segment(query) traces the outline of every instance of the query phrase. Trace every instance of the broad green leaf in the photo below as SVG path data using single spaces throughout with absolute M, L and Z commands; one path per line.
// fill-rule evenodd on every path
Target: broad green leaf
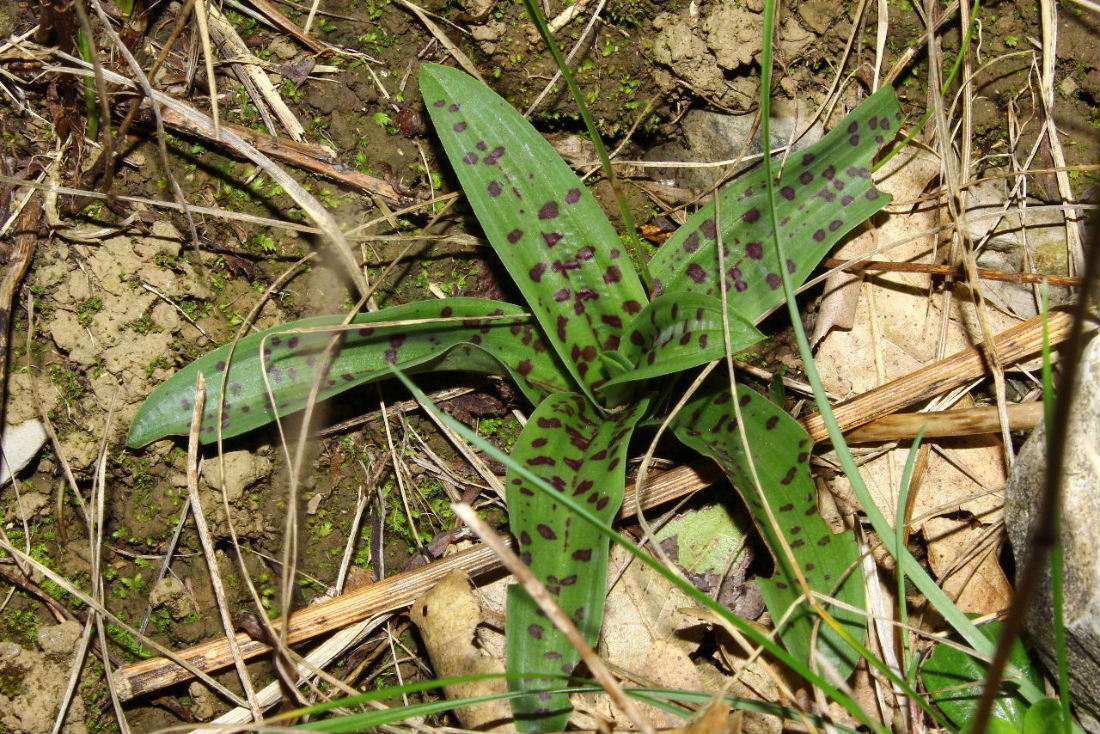
M 953 723 L 961 727 L 972 719 L 976 713 L 985 683 L 987 665 L 956 647 L 941 643 L 921 666 L 921 680 L 931 699 Z M 1014 726 L 1017 731 L 1060 731 L 1060 708 L 1057 713 L 1059 725 L 1055 728 L 1025 729 L 1025 716 L 1028 711 L 1028 702 L 1018 692 L 1010 677 L 1002 686 L 1002 693 L 995 702 L 992 712 L 994 716 Z M 1042 678 L 1029 658 L 1023 644 L 1017 639 L 1008 662 L 1038 686 L 1042 686 Z M 1003 625 L 999 622 L 991 622 L 978 628 L 992 641 L 999 639 Z
M 775 188 L 777 218 L 786 246 L 786 266 L 795 286 L 803 282 L 833 245 L 852 229 L 888 203 L 890 198 L 872 187 L 868 168 L 874 155 L 895 136 L 901 116 L 893 89 L 887 87 L 874 94 L 817 143 L 792 154 Z M 758 169 L 738 179 L 719 193 L 718 217 L 713 202 L 699 211 L 662 246 L 649 265 L 654 281 L 654 295 L 690 292 L 716 296 L 719 292 L 718 232 L 721 226 L 725 280 L 730 311 L 754 323 L 784 299 L 778 259 L 771 244 L 771 221 L 764 170 Z
M 818 512 L 815 486 L 809 474 L 810 439 L 800 424 L 771 402 L 747 387 L 738 386 L 737 396 L 750 451 L 745 450 L 731 398 L 729 385 L 720 380 L 712 380 L 683 407 L 671 426 L 682 443 L 717 461 L 740 493 L 775 559 L 775 573 L 771 579 L 759 579 L 762 595 L 774 620 L 788 619 L 780 634 L 783 644 L 794 656 L 810 661 L 812 630 L 819 618 L 805 600 L 799 600 L 802 592 L 779 536 L 783 536 L 810 588 L 860 609 L 865 605 L 863 581 L 857 566 L 859 551 L 851 534 L 833 534 Z M 818 634 L 817 655 L 823 656 L 844 678 L 852 671 L 857 660 L 851 647 L 832 629 L 823 623 Z M 827 609 L 857 641 L 863 638 L 862 617 L 837 607 Z M 763 492 L 759 492 L 749 469 L 749 453 Z M 769 507 L 780 527 L 775 527 L 768 515 Z
M 143 403 L 131 427 L 127 443 L 135 448 L 168 435 L 186 435 L 189 431 L 197 372 L 203 372 L 206 380 L 206 412 L 201 435 L 203 442 L 215 441 L 219 400 L 224 377 L 226 386 L 222 426 L 222 437 L 233 437 L 272 422 L 276 411 L 281 416 L 303 409 L 334 333 L 342 333 L 320 386 L 319 399 L 325 399 L 356 386 L 388 376 L 393 366 L 412 372 L 449 370 L 510 375 L 533 403 L 542 399 L 548 392 L 567 390 L 571 382 L 522 309 L 508 304 L 473 298 L 455 298 L 409 304 L 358 315 L 346 329 L 338 332 L 343 316 L 325 316 L 301 320 L 250 335 L 235 344 L 222 346 L 175 373 Z
M 1061 702 L 1055 698 L 1045 698 L 1034 703 L 1026 710 L 1021 729 L 1025 734 L 1067 731 L 1066 724 L 1063 719 Z
M 676 293 L 663 296 L 655 300 L 633 319 L 618 353 L 624 356 L 626 362 L 636 366 L 610 379 L 604 388 L 627 382 L 682 372 L 722 357 L 725 353 L 721 304 L 719 298 L 693 293 Z M 749 322 L 731 313 L 729 319 L 731 352 L 738 352 L 763 339 L 763 335 Z
M 646 305 L 647 297 L 620 239 L 601 208 L 582 183 L 540 134 L 506 101 L 479 82 L 458 70 L 432 65 L 421 66 L 420 89 L 442 144 L 486 235 L 561 358 L 588 396 L 611 376 L 598 353 L 618 349 L 626 324 Z
M 557 393 L 546 398 L 530 417 L 513 450 L 514 461 L 536 472 L 555 489 L 589 505 L 593 512 L 610 524 L 622 503 L 628 445 L 632 433 L 646 406 L 646 401 L 606 416 L 581 394 Z M 518 541 L 519 556 L 545 584 L 591 645 L 596 643 L 602 623 L 608 560 L 608 539 L 587 522 L 566 509 L 553 494 L 536 489 L 511 469 L 506 478 L 507 499 L 512 533 Z M 512 586 L 508 593 L 506 622 L 507 660 L 509 673 L 570 675 L 580 656 L 546 617 L 521 586 Z M 541 692 L 513 702 L 518 725 L 526 731 L 557 731 L 564 728 L 571 710 L 567 695 Z M 534 691 L 560 687 L 560 680 L 533 678 L 512 682 L 518 689 Z

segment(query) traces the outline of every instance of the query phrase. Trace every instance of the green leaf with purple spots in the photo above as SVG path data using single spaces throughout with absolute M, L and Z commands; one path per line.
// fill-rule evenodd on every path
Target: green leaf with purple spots
M 816 489 L 809 472 L 810 438 L 800 424 L 769 400 L 747 387 L 737 386 L 740 415 L 751 452 L 746 452 L 727 381 L 712 380 L 684 406 L 671 425 L 675 434 L 686 445 L 715 460 L 737 488 L 772 553 L 776 570 L 771 579 L 759 579 L 761 591 L 773 620 L 788 619 L 780 634 L 784 646 L 795 656 L 810 662 L 814 627 L 820 619 L 804 598 L 791 560 L 784 549 L 784 541 L 811 590 L 858 608 L 865 608 L 865 590 L 858 565 L 859 551 L 851 533 L 833 534 L 818 511 Z M 829 662 L 844 680 L 858 662 L 854 650 L 828 625 L 820 623 L 816 653 Z M 864 638 L 863 618 L 837 606 L 825 607 L 857 641 Z M 750 470 L 749 453 L 762 491 L 758 490 Z
M 402 305 L 358 316 L 343 331 L 320 386 L 319 399 L 324 399 L 367 382 L 388 377 L 393 366 L 411 372 L 450 370 L 509 375 L 532 402 L 538 402 L 550 392 L 568 390 L 572 382 L 543 340 L 540 332 L 523 310 L 510 304 L 474 298 L 453 298 Z M 204 442 L 216 440 L 217 412 L 223 379 L 226 386 L 221 436 L 230 438 L 274 421 L 276 410 L 281 417 L 304 408 L 319 369 L 324 369 L 324 353 L 344 317 L 324 316 L 293 322 L 247 336 L 235 344 L 222 346 L 183 368 L 157 388 L 142 405 L 130 429 L 128 445 L 137 447 L 168 435 L 187 435 L 190 426 L 192 402 L 197 373 L 204 372 L 207 387 L 206 414 L 201 435 Z
M 610 525 L 623 501 L 628 444 L 635 427 L 647 408 L 646 401 L 607 415 L 580 394 L 559 393 L 547 397 L 531 415 L 511 454 L 515 462 L 535 472 L 555 489 L 588 506 L 595 515 Z M 506 478 L 507 499 L 512 533 L 517 540 L 520 557 L 542 581 L 591 645 L 596 645 L 602 621 L 605 598 L 609 540 L 589 523 L 565 508 L 554 494 L 537 489 L 516 472 L 510 469 Z M 538 674 L 570 675 L 580 656 L 546 617 L 521 585 L 508 590 L 506 626 L 508 672 L 537 676 L 512 682 L 515 690 L 539 690 L 561 686 L 560 679 L 538 679 Z M 514 701 L 517 722 L 524 731 L 559 731 L 564 729 L 571 710 L 567 695 L 542 692 Z
M 785 237 L 786 267 L 795 286 L 803 283 L 824 255 L 846 234 L 888 203 L 890 198 L 872 187 L 869 170 L 873 156 L 896 135 L 901 115 L 893 89 L 885 87 L 870 97 L 816 144 L 791 154 L 775 188 L 775 209 L 781 237 Z M 713 203 L 701 209 L 664 243 L 649 264 L 654 281 L 654 295 L 691 292 L 715 296 L 719 294 L 718 222 L 720 219 L 723 248 L 722 265 L 730 310 L 755 323 L 784 299 L 778 259 L 772 246 L 772 224 L 763 169 L 758 169 L 742 177 L 720 192 L 719 218 Z
M 725 348 L 721 303 L 718 298 L 692 293 L 677 293 L 663 296 L 650 303 L 631 323 L 618 352 L 626 362 L 634 367 L 613 377 L 604 387 L 685 371 L 724 356 Z M 735 353 L 763 339 L 763 335 L 749 322 L 732 313 L 729 317 L 730 349 Z
M 484 85 L 458 70 L 423 64 L 420 74 L 420 89 L 436 129 L 466 195 L 488 239 L 523 294 L 531 310 L 570 371 L 588 396 L 611 376 L 598 353 L 618 348 L 625 325 L 648 302 L 644 290 L 616 232 L 601 208 L 574 173 L 546 141 L 510 104 Z

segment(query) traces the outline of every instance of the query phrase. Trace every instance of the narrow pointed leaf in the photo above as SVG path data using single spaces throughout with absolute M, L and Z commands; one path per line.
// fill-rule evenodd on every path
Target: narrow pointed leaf
M 890 202 L 889 196 L 872 188 L 869 169 L 873 156 L 895 136 L 901 116 L 893 89 L 887 87 L 872 95 L 819 142 L 791 155 L 776 186 L 776 212 L 788 259 L 784 264 L 796 286 L 804 281 L 826 252 L 853 228 Z M 649 265 L 654 281 L 654 294 L 692 292 L 717 296 L 719 285 L 718 230 L 720 225 L 724 250 L 723 266 L 730 310 L 755 323 L 784 298 L 778 260 L 773 247 L 765 175 L 760 168 L 734 181 L 720 193 L 720 218 L 713 203 L 703 208 L 664 243 Z
M 676 373 L 688 370 L 724 356 L 725 349 L 721 303 L 718 298 L 692 293 L 677 293 L 663 296 L 650 303 L 631 323 L 619 352 L 633 368 L 615 376 L 604 387 L 610 387 L 621 383 Z M 740 351 L 763 339 L 763 335 L 749 322 L 732 313 L 729 318 L 730 346 L 732 352 Z
M 324 399 L 364 383 L 388 376 L 392 366 L 408 371 L 449 370 L 510 375 L 532 402 L 538 402 L 549 392 L 570 389 L 571 381 L 522 309 L 509 304 L 474 298 L 454 298 L 403 305 L 357 316 L 342 334 L 320 386 L 319 399 Z M 276 413 L 286 415 L 304 408 L 318 370 L 323 368 L 323 355 L 335 332 L 324 327 L 340 327 L 342 316 L 323 316 L 293 322 L 247 336 L 235 345 L 222 346 L 183 368 L 161 385 L 142 405 L 131 427 L 127 444 L 137 447 L 168 435 L 187 435 L 197 373 L 204 372 L 207 387 L 206 414 L 201 435 L 204 442 L 215 441 L 219 400 L 224 376 L 226 387 L 222 425 L 222 437 L 233 437 L 274 421 Z
M 643 308 L 648 298 L 615 230 L 592 195 L 541 135 L 503 99 L 465 73 L 441 66 L 423 65 L 420 74 L 420 89 L 436 129 L 466 195 L 490 243 L 520 289 L 547 336 L 588 396 L 610 376 L 598 352 L 617 349 L 626 323 Z
M 814 591 L 828 595 L 859 609 L 865 606 L 864 588 L 858 566 L 859 551 L 851 534 L 833 534 L 817 510 L 816 488 L 807 470 L 811 441 L 800 424 L 771 402 L 747 387 L 739 386 L 737 393 L 746 436 L 750 442 L 751 456 L 763 493 L 756 490 L 727 384 L 715 380 L 687 403 L 671 426 L 680 441 L 715 460 L 738 489 L 774 557 L 776 570 L 771 579 L 760 579 L 760 589 L 773 619 L 779 621 L 797 603 L 781 633 L 782 644 L 795 656 L 810 661 L 813 626 L 818 617 L 805 600 L 797 601 L 802 592 L 779 536 L 785 538 L 804 577 Z M 856 654 L 832 629 L 823 623 L 818 634 L 817 654 L 825 657 L 844 679 L 854 669 Z M 863 638 L 862 618 L 835 606 L 827 610 L 859 641 Z M 770 508 L 780 526 L 776 528 L 767 515 L 765 504 Z
M 587 504 L 594 513 L 610 524 L 622 504 L 628 442 L 646 406 L 645 402 L 606 416 L 580 394 L 558 393 L 545 399 L 531 416 L 513 451 L 514 461 L 536 472 L 557 490 Z M 515 472 L 509 471 L 506 483 L 511 530 L 518 542 L 519 556 L 546 585 L 592 646 L 597 642 L 603 616 L 608 556 L 608 539 L 587 522 L 566 509 L 554 495 L 534 488 Z M 508 669 L 510 673 L 563 675 L 571 673 L 580 656 L 546 617 L 521 586 L 509 588 L 506 623 Z M 566 694 L 537 693 L 513 702 L 518 725 L 528 731 L 558 731 L 564 729 L 571 710 Z M 518 691 L 560 687 L 561 680 L 532 678 L 512 682 Z

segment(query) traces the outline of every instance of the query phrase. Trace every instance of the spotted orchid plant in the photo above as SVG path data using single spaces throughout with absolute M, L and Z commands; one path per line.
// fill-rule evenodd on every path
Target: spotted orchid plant
M 762 339 L 754 324 L 784 299 L 779 267 L 801 284 L 832 245 L 888 202 L 869 181 L 870 159 L 893 137 L 900 115 L 892 89 L 881 89 L 816 144 L 791 155 L 775 185 L 778 196 L 770 205 L 762 171 L 742 176 L 687 221 L 647 263 L 653 285 L 648 294 L 618 235 L 593 196 L 544 139 L 503 99 L 463 72 L 427 64 L 420 71 L 420 89 L 444 149 L 489 242 L 526 299 L 528 308 L 477 298 L 451 298 L 406 304 L 356 316 L 348 323 L 338 316 L 307 319 L 257 333 L 205 355 L 170 378 L 142 405 L 128 440 L 135 448 L 164 436 L 188 432 L 197 373 L 206 375 L 204 441 L 239 435 L 304 407 L 312 394 L 322 399 L 394 373 L 457 370 L 510 376 L 534 408 L 513 450 L 506 481 L 509 522 L 522 557 L 592 644 L 600 633 L 608 560 L 607 538 L 562 505 L 558 492 L 576 499 L 607 523 L 614 519 L 622 501 L 629 442 L 639 424 L 659 421 L 675 396 L 686 389 L 680 375 Z M 823 657 L 842 677 L 856 662 L 844 635 L 861 636 L 860 620 L 837 605 L 838 629 L 814 626 L 818 617 L 806 602 L 803 587 L 859 608 L 864 600 L 853 539 L 832 533 L 817 511 L 815 488 L 808 470 L 811 442 L 799 424 L 766 398 L 743 385 L 731 390 L 728 380 L 710 380 L 690 398 L 669 424 L 681 442 L 718 462 L 737 487 L 775 559 L 775 573 L 759 584 L 785 647 L 798 658 Z M 530 695 L 515 698 L 516 721 L 527 731 L 563 729 L 571 708 L 561 685 L 580 658 L 520 585 L 509 591 L 506 624 L 508 669 L 523 676 L 513 684 Z M 772 205 L 788 258 L 780 263 L 772 248 Z M 546 491 L 524 478 L 531 472 L 556 491 Z

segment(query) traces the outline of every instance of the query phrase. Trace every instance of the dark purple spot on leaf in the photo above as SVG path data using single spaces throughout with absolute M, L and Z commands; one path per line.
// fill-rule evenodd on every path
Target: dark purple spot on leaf
M 490 197 L 495 198 L 499 196 L 503 190 L 503 186 L 498 180 L 494 180 L 489 183 L 487 187 L 487 191 Z
M 540 625 L 533 623 L 527 628 L 528 634 L 536 639 L 542 639 L 544 628 Z
M 775 273 L 768 273 L 765 278 L 766 282 L 772 290 L 777 290 L 781 287 L 782 283 L 781 277 Z
M 817 543 L 818 546 L 823 547 L 831 543 L 831 536 L 827 535 L 818 540 Z
M 594 257 L 595 251 L 594 247 L 590 246 L 586 246 L 577 251 L 576 257 L 578 261 L 586 261 L 591 259 Z
M 746 254 L 750 259 L 757 260 L 761 259 L 763 255 L 763 247 L 761 242 L 750 242 L 746 244 Z
M 849 195 L 846 195 L 841 198 L 842 205 L 846 207 L 852 204 L 855 198 Z
M 454 113 L 459 111 L 461 107 L 459 103 L 453 103 L 449 106 L 448 111 Z
M 642 304 L 635 300 L 631 299 L 623 302 L 623 310 L 629 314 L 636 314 L 642 310 Z
M 813 179 L 813 175 L 808 171 L 804 171 L 799 177 L 799 182 L 804 185 L 807 185 L 811 183 Z
M 813 234 L 813 239 L 818 242 L 821 242 L 825 240 L 826 236 L 824 229 L 817 229 Z
M 476 164 L 478 161 L 478 155 L 471 151 L 466 153 L 462 159 L 464 163 L 472 165 Z
M 460 133 L 464 132 L 467 128 L 467 123 L 463 121 L 459 121 L 454 124 L 452 128 L 455 133 Z
M 546 540 L 554 540 L 558 538 L 554 530 L 549 526 L 545 524 L 538 524 L 536 527 L 537 532 Z
M 751 224 L 759 220 L 761 215 L 760 210 L 754 207 L 746 211 L 742 216 L 742 220 L 747 224 Z
M 717 233 L 715 222 L 713 219 L 706 219 L 700 226 L 699 230 L 703 235 L 705 237 L 709 239 L 716 239 Z
M 841 227 L 843 223 L 841 220 L 837 219 L 830 222 L 828 226 L 830 232 L 834 232 Z
M 780 193 L 785 199 L 789 201 L 793 201 L 796 195 L 793 187 L 787 185 L 780 188 Z
M 580 200 L 581 196 L 581 191 L 576 188 L 572 188 L 565 194 L 564 200 L 566 204 L 575 204 Z
M 612 265 L 608 267 L 603 276 L 604 283 L 612 283 L 619 282 L 622 276 L 621 271 L 618 266 Z
M 816 159 L 816 155 L 813 153 L 805 153 L 802 158 L 801 163 L 803 166 L 807 166 L 811 164 Z
M 543 455 L 533 457 L 527 460 L 527 464 L 533 466 L 552 466 L 556 465 L 556 460 L 549 456 Z
M 692 279 L 695 283 L 700 284 L 706 280 L 706 272 L 703 267 L 696 263 L 691 263 L 686 270 L 687 276 Z
M 436 100 L 433 104 L 434 107 L 439 108 L 443 107 L 446 103 L 445 100 L 439 99 L 440 100 Z
M 880 195 L 878 191 L 874 189 L 871 189 L 864 194 L 866 200 L 870 201 L 874 201 L 878 199 Z
M 776 416 L 772 416 L 766 421 L 765 426 L 767 430 L 773 430 L 777 426 L 779 422 L 779 418 Z
M 854 147 L 858 146 L 860 141 L 860 137 L 858 134 L 854 134 L 849 137 L 848 141 L 850 145 Z
M 530 269 L 529 274 L 531 280 L 537 283 L 540 282 L 542 276 L 547 269 L 546 263 L 540 262 L 535 265 Z
M 563 238 L 563 234 L 559 232 L 546 232 L 542 234 L 544 241 L 548 248 L 553 248 Z
M 556 201 L 551 200 L 542 205 L 538 213 L 538 217 L 543 220 L 556 218 L 559 213 L 558 206 Z

